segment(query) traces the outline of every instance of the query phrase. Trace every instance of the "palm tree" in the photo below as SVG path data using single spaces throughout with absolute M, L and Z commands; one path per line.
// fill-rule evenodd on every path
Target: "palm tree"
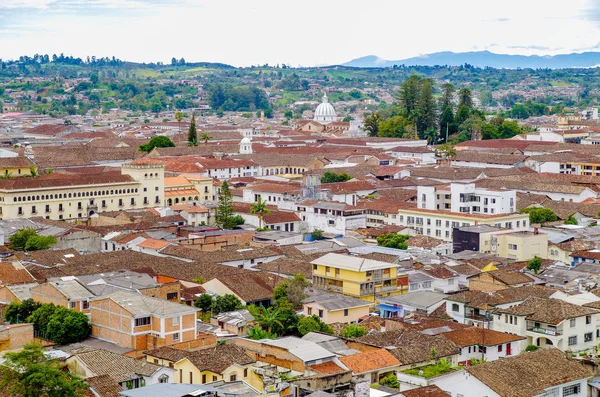
M 5 172 L 2 176 L 3 179 L 9 179 L 13 176 L 12 175 L 8 170 L 5 170 Z
M 247 337 L 254 340 L 271 339 L 275 338 L 275 336 L 263 330 L 257 325 L 253 326 L 255 327 L 249 328 Z
M 183 119 L 183 113 L 179 111 L 175 113 L 175 119 L 178 121 L 179 125 L 179 132 L 181 132 L 181 122 Z
M 262 228 L 263 216 L 272 212 L 266 207 L 267 205 L 265 200 L 263 200 L 259 197 L 257 202 L 251 205 L 250 210 L 250 214 L 258 214 L 259 218 L 259 228 Z
M 275 309 L 274 307 L 270 307 L 266 308 L 260 305 L 254 315 L 256 321 L 264 331 L 266 329 L 267 334 L 271 334 L 272 326 L 277 326 L 284 327 L 282 321 L 286 319 L 284 315 L 280 309 Z
M 39 175 L 35 167 L 33 166 L 31 166 L 30 169 L 30 175 L 31 177 L 35 177 L 39 176 Z
M 205 131 L 201 133 L 200 140 L 203 140 L 206 145 L 208 141 L 212 139 L 212 137 Z

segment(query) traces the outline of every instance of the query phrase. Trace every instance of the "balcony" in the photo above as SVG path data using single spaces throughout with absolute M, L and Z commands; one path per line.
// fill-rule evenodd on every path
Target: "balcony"
M 493 316 L 487 316 L 487 318 L 485 314 L 474 313 L 472 311 L 471 313 L 467 313 L 465 314 L 465 318 L 473 321 L 490 322 L 493 320 Z
M 545 328 L 541 327 L 533 327 L 527 326 L 527 331 L 553 336 L 558 336 L 562 335 L 562 334 L 561 330 Z
M 339 292 L 339 293 L 343 292 L 343 287 L 341 286 L 331 285 L 327 285 L 327 290 L 330 291 L 335 292 Z

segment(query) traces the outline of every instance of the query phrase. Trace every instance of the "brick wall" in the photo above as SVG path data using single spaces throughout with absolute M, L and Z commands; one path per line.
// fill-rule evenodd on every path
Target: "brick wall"
M 6 328 L 0 331 L 0 351 L 16 349 L 23 347 L 25 344 L 32 343 L 34 340 L 33 324 L 26 323 L 24 324 L 15 324 L 7 326 Z

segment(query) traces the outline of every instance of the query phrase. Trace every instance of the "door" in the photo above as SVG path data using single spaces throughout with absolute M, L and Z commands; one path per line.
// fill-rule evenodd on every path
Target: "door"
M 508 343 L 506 346 L 506 355 L 509 356 L 511 355 L 511 343 Z

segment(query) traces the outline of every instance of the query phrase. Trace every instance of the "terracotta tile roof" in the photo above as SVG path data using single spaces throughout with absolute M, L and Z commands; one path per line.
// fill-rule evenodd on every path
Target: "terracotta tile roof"
M 520 284 L 533 283 L 534 279 L 527 275 L 518 271 L 510 271 L 502 269 L 488 272 L 490 276 L 506 285 L 516 285 Z
M 6 285 L 21 284 L 30 283 L 34 281 L 33 277 L 21 263 L 17 261 L 10 261 L 4 262 L 0 262 L 0 285 Z
M 531 352 L 525 352 L 517 356 L 485 363 L 465 368 L 469 373 L 490 388 L 499 395 L 505 397 L 529 397 L 543 394 L 548 388 L 593 376 L 592 371 L 576 360 L 566 358 L 565 353 L 555 348 L 546 348 Z
M 555 244 L 550 242 L 549 241 L 549 245 L 555 246 L 567 252 L 583 251 L 590 250 L 596 248 L 596 244 L 594 242 L 582 239 L 577 238 L 566 242 L 558 243 Z
M 310 280 L 312 279 L 312 264 L 310 263 L 313 259 L 307 256 L 307 259 L 284 257 L 255 266 L 255 269 L 259 269 L 265 271 L 273 273 L 278 273 L 289 276 L 293 276 L 299 273 L 304 274 L 305 277 Z
M 389 225 L 384 226 L 375 228 L 362 228 L 356 229 L 356 232 L 361 235 L 367 237 L 377 237 L 381 235 L 393 233 L 398 233 L 403 230 L 408 228 L 403 226 Z
M 109 375 L 99 375 L 101 376 L 88 377 L 85 381 L 88 385 L 93 391 L 97 397 L 120 397 L 119 392 L 123 391 L 122 387 Z
M 187 203 L 183 204 L 180 204 L 171 206 L 170 208 L 174 211 L 184 211 L 188 213 L 207 213 L 209 212 L 208 208 L 200 204 L 194 203 Z
M 408 247 L 417 247 L 430 249 L 446 243 L 443 240 L 428 236 L 424 235 L 417 235 L 409 238 L 406 242 L 408 245 Z
M 479 291 L 467 291 L 454 294 L 448 296 L 447 300 L 466 303 L 470 307 L 484 309 L 488 309 L 497 305 L 524 301 L 530 297 L 548 298 L 558 290 L 541 286 L 523 286 L 509 288 L 491 293 Z
M 450 340 L 460 347 L 464 347 L 476 345 L 494 346 L 527 339 L 524 337 L 505 333 L 488 329 L 484 329 L 479 327 L 472 327 L 470 328 L 466 328 L 445 333 L 442 335 Z
M 571 253 L 571 257 L 576 257 L 588 259 L 600 260 L 600 250 L 594 249 L 596 250 L 590 250 L 578 251 Z
M 385 349 L 378 349 L 376 350 L 371 350 L 359 353 L 354 355 L 341 357 L 338 359 L 355 374 L 360 374 L 400 365 L 402 363 Z
M 515 165 L 527 159 L 527 156 L 522 155 L 502 154 L 492 153 L 488 151 L 484 152 L 478 151 L 459 150 L 451 160 L 453 162 L 467 162 L 491 164 L 506 165 Z
M 83 362 L 90 372 L 97 376 L 104 375 L 109 376 L 119 383 L 130 380 L 133 374 L 145 376 L 150 376 L 162 367 L 161 366 L 142 360 L 138 360 L 134 358 L 128 357 L 102 349 L 95 349 L 97 350 L 86 351 L 76 354 L 76 357 Z
M 251 272 L 243 274 L 239 273 L 215 277 L 244 301 L 248 302 L 271 299 L 273 295 L 275 286 L 285 281 L 286 279 L 267 272 L 249 271 Z
M 409 331 L 401 329 L 379 333 L 375 333 L 361 337 L 356 339 L 357 342 L 365 343 L 376 346 L 388 348 L 390 353 L 400 361 L 401 365 L 413 364 L 427 361 L 431 359 L 431 349 L 434 348 L 437 353 L 437 357 L 445 357 L 458 354 L 459 350 L 458 346 L 442 336 L 433 336 L 414 331 Z M 392 346 L 396 348 L 389 348 Z
M 166 241 L 149 238 L 146 239 L 137 246 L 139 247 L 152 249 L 159 250 L 169 245 L 170 243 Z
M 63 125 L 56 125 L 42 124 L 30 129 L 24 131 L 25 134 L 30 134 L 50 136 L 55 136 L 59 134 L 73 129 L 75 127 Z
M 419 269 L 423 272 L 435 278 L 442 279 L 446 279 L 458 277 L 458 274 L 446 267 L 442 266 L 430 267 L 432 266 L 427 266 L 422 269 Z
M 430 385 L 428 386 L 421 387 L 414 389 L 408 390 L 401 392 L 401 395 L 405 397 L 451 397 L 451 394 L 444 391 L 435 385 Z
M 67 186 L 112 184 L 115 183 L 134 183 L 134 180 L 128 175 L 123 175 L 119 172 L 107 172 L 109 173 L 85 175 L 64 175 L 56 174 L 44 175 L 34 178 L 16 178 L 0 180 L 0 190 L 20 190 Z
M 520 316 L 525 316 L 527 320 L 556 325 L 567 319 L 600 313 L 598 310 L 573 304 L 557 299 L 547 299 L 534 297 L 530 297 L 520 304 L 505 309 L 497 308 L 494 313 L 510 314 Z
M 350 194 L 355 193 L 359 191 L 373 191 L 377 188 L 373 184 L 366 180 L 360 180 L 356 181 L 352 181 L 333 183 L 321 184 L 321 189 L 328 190 L 332 194 L 338 195 L 343 194 Z
M 481 270 L 476 267 L 469 264 L 460 264 L 462 265 L 451 266 L 450 268 L 457 273 L 461 275 L 471 276 L 474 275 L 481 273 Z
M 27 157 L 5 157 L 0 159 L 0 168 L 30 168 L 36 164 Z
M 269 183 L 261 183 L 257 184 L 249 185 L 244 189 L 251 191 L 264 193 L 287 194 L 292 194 L 296 195 L 300 194 L 301 190 L 300 184 L 296 183 L 283 184 Z
M 468 141 L 457 144 L 456 147 L 460 149 L 465 148 L 478 148 L 485 149 L 508 148 L 513 148 L 517 149 L 524 150 L 533 145 L 539 145 L 545 149 L 550 147 L 557 146 L 556 142 L 528 141 L 519 140 L 511 139 L 491 139 L 493 140 L 488 140 Z
M 412 202 L 399 202 L 385 197 L 374 200 L 360 200 L 356 205 L 357 209 L 358 208 L 374 211 L 378 211 L 384 214 L 397 214 L 399 209 L 416 209 L 417 204 Z
M 310 366 L 309 368 L 314 371 L 321 374 L 334 374 L 346 372 L 346 370 L 340 367 L 336 364 L 335 363 L 330 361 L 331 362 L 327 362 Z
M 256 360 L 247 355 L 242 348 L 234 344 L 227 344 L 223 345 L 219 345 L 205 349 L 190 351 L 181 350 L 165 346 L 154 350 L 147 351 L 146 354 L 152 356 L 176 362 L 186 358 L 200 371 L 210 371 L 215 373 L 222 374 L 226 369 L 235 364 L 243 366 L 254 363 Z

